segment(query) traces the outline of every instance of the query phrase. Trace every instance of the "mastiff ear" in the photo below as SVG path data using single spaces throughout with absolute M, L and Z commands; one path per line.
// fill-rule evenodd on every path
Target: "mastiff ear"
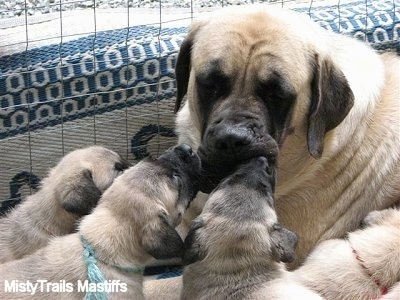
M 188 265 L 200 260 L 201 260 L 205 257 L 205 253 L 202 249 L 200 244 L 198 240 L 198 231 L 202 226 L 203 228 L 203 221 L 199 219 L 195 219 L 192 223 L 184 242 L 184 253 L 182 259 L 184 265 Z
M 285 263 L 292 262 L 295 257 L 295 251 L 297 244 L 298 239 L 295 233 L 283 227 L 279 224 L 274 224 L 274 225 L 270 234 L 271 241 L 272 247 L 272 254 L 276 261 L 280 261 Z
M 156 224 L 150 224 L 144 227 L 142 234 L 142 245 L 146 252 L 152 256 L 157 259 L 164 259 L 180 257 L 182 256 L 184 246 L 181 238 L 177 232 L 169 222 L 166 213 L 160 213 L 158 217 L 159 218 Z
M 323 151 L 323 145 L 325 134 L 340 124 L 353 106 L 354 102 L 354 96 L 346 78 L 342 71 L 336 67 L 332 61 L 328 59 L 319 59 L 318 55 L 315 55 L 315 66 L 314 75 L 312 83 L 312 90 L 311 101 L 308 119 L 308 145 L 309 153 L 315 158 L 320 158 Z
M 94 182 L 90 170 L 84 170 L 73 180 L 67 181 L 60 192 L 61 206 L 68 212 L 80 215 L 88 215 L 97 204 L 102 194 Z
M 180 48 L 175 69 L 175 74 L 177 85 L 177 96 L 175 104 L 174 113 L 177 113 L 179 109 L 184 96 L 187 92 L 190 73 L 191 50 L 193 43 L 193 38 L 194 34 L 189 33 L 189 34 L 183 41 Z

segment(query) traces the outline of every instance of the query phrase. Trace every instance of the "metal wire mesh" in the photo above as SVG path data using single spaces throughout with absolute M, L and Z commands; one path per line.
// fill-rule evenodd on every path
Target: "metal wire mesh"
M 22 81 L 24 86 L 19 92 L 18 102 L 5 93 L 0 94 L 0 201 L 19 200 L 22 196 L 33 192 L 37 186 L 37 179 L 45 176 L 47 172 L 65 153 L 82 146 L 93 144 L 101 144 L 114 150 L 133 162 L 150 153 L 156 155 L 176 142 L 173 131 L 174 124 L 173 107 L 175 82 L 172 74 L 176 48 L 169 46 L 184 37 L 185 31 L 169 30 L 173 28 L 186 28 L 198 14 L 231 4 L 267 2 L 272 5 L 291 8 L 302 7 L 310 16 L 319 5 L 329 5 L 338 12 L 337 27 L 342 31 L 342 6 L 353 1 L 284 0 L 274 1 L 171 1 L 118 1 L 82 0 L 73 1 L 45 0 L 0 1 L 0 78 L 6 80 L 3 87 L 18 90 Z M 139 43 L 147 43 L 155 57 L 150 61 L 141 60 L 141 56 L 136 53 Z M 365 34 L 370 30 L 368 20 L 370 0 L 364 0 L 360 14 L 360 22 L 365 24 Z M 131 68 L 134 63 L 148 64 L 143 72 L 147 80 L 133 80 L 140 77 L 138 69 Z M 393 20 L 398 12 L 399 0 L 386 1 L 393 12 Z M 77 68 L 86 68 L 86 77 L 74 79 L 73 75 Z M 47 50 L 49 56 L 43 65 L 40 60 L 43 51 L 37 49 Z M 121 70 L 117 79 L 115 73 L 107 73 L 104 69 L 114 70 L 117 66 Z M 393 40 L 397 29 L 393 21 L 393 35 L 389 39 Z M 54 73 L 56 79 L 52 83 L 47 77 Z M 75 55 L 69 53 L 71 47 L 76 47 Z M 84 57 L 79 61 L 74 61 L 74 55 Z M 162 69 L 165 64 L 167 72 L 163 74 Z M 367 33 L 361 37 L 367 39 Z M 144 51 L 149 48 L 139 48 Z

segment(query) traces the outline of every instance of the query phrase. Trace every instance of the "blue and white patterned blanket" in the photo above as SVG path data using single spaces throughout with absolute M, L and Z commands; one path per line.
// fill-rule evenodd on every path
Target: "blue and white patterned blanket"
M 153 102 L 158 99 L 154 95 L 157 91 L 157 82 L 161 81 L 158 97 L 169 98 L 174 95 L 175 89 L 173 78 L 176 52 L 188 28 L 174 28 L 162 29 L 152 26 L 136 26 L 131 28 L 101 32 L 93 35 L 59 45 L 51 45 L 0 58 L 1 73 L 0 84 L 0 101 L 1 105 L 0 120 L 0 139 L 33 130 L 69 121 L 96 113 L 100 114 L 127 106 L 139 105 Z

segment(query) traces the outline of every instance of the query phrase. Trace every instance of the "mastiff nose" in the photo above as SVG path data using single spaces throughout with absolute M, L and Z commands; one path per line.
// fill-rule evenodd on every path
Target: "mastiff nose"
M 247 128 L 246 127 L 232 126 L 221 126 L 217 131 L 214 139 L 214 143 L 215 149 L 220 151 L 222 150 L 226 150 L 234 152 L 240 151 L 252 143 L 252 137 Z

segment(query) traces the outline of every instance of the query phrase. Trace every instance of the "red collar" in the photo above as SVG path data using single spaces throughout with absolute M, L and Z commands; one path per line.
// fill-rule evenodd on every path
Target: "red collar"
M 378 278 L 374 278 L 372 274 L 369 270 L 365 263 L 365 261 L 361 258 L 359 254 L 353 247 L 350 242 L 350 246 L 354 255 L 356 260 L 359 262 L 360 266 L 364 269 L 366 274 L 373 279 L 374 283 L 376 284 L 380 291 L 381 295 L 377 298 L 375 299 L 379 299 L 379 297 L 384 295 L 387 294 L 388 290 L 388 288 L 387 287 L 382 285 L 382 284 Z

